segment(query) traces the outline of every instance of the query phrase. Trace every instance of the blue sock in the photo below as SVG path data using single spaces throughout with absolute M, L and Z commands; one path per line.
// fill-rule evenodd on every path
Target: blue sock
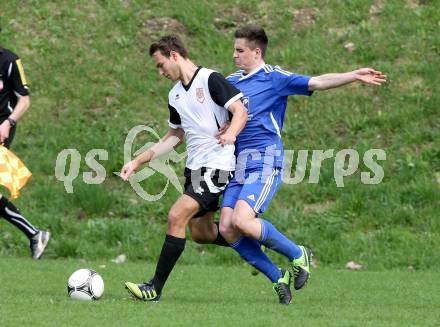
M 296 244 L 289 240 L 286 236 L 281 233 L 269 222 L 263 219 L 259 218 L 261 224 L 262 230 L 260 240 L 261 244 L 287 257 L 291 261 L 298 258 L 302 255 L 302 251 Z
M 239 240 L 230 245 L 232 248 L 239 253 L 242 258 L 257 269 L 264 274 L 273 282 L 277 282 L 281 275 L 281 274 L 277 266 L 273 264 L 273 263 L 261 249 L 259 242 L 250 238 L 242 236 Z

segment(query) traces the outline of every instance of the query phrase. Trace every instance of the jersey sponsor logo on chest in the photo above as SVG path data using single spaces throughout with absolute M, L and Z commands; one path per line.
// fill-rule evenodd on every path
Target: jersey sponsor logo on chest
M 198 102 L 203 103 L 205 99 L 204 91 L 203 88 L 196 88 L 196 98 Z

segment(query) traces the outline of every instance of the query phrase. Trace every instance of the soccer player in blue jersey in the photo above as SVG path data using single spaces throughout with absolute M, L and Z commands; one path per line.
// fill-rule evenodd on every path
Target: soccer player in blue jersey
M 335 88 L 357 81 L 369 84 L 380 85 L 386 81 L 386 76 L 380 72 L 370 68 L 363 68 L 351 72 L 328 74 L 312 77 L 294 74 L 279 67 L 265 64 L 264 57 L 268 41 L 265 30 L 256 26 L 248 26 L 235 31 L 234 60 L 240 70 L 228 76 L 227 80 L 244 94 L 243 102 L 248 110 L 248 122 L 237 138 L 236 149 L 237 163 L 235 175 L 225 190 L 220 219 L 220 232 L 234 250 L 238 252 L 242 258 L 262 272 L 271 280 L 282 304 L 289 304 L 291 300 L 290 283 L 290 273 L 275 266 L 260 248 L 261 244 L 287 257 L 290 263 L 294 276 L 294 289 L 301 289 L 309 279 L 311 252 L 307 247 L 297 245 L 280 232 L 268 221 L 259 217 L 266 209 L 282 183 L 283 147 L 281 136 L 288 96 L 293 95 L 311 96 L 314 91 Z

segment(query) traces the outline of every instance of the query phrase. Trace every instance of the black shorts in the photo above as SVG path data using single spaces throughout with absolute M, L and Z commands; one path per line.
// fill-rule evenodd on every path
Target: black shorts
M 203 167 L 196 170 L 190 170 L 189 168 L 185 168 L 184 175 L 185 178 L 184 193 L 200 203 L 201 209 L 194 217 L 194 218 L 202 216 L 211 211 L 217 211 L 219 208 L 219 200 L 232 176 L 232 172 L 228 171 Z

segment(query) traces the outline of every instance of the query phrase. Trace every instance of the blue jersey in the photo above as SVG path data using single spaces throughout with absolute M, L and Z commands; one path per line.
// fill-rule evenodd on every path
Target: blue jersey
M 287 102 L 288 96 L 297 94 L 310 96 L 314 92 L 308 91 L 309 76 L 299 75 L 283 70 L 278 66 L 273 66 L 265 64 L 245 76 L 244 71 L 240 70 L 227 77 L 227 80 L 242 92 L 245 96 L 241 99 L 248 111 L 248 122 L 237 138 L 236 145 L 237 169 L 242 168 L 251 168 L 264 166 L 283 167 L 283 158 L 284 156 L 281 135 Z

